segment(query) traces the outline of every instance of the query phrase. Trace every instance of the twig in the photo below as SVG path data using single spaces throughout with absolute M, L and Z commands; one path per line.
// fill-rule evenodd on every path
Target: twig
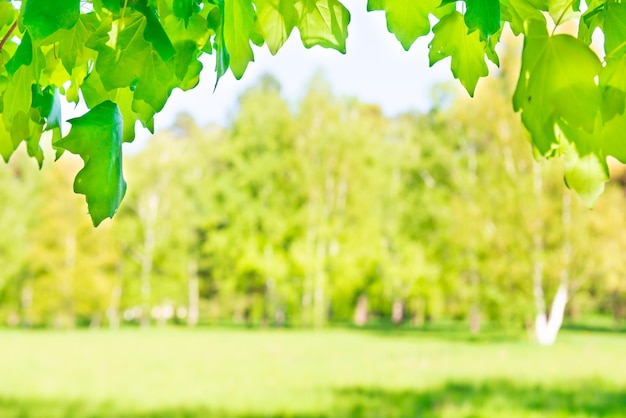
M 8 40 L 16 28 L 18 23 L 17 20 L 12 24 L 12 25 L 4 36 L 0 41 L 0 52 L 1 52 L 5 44 Z

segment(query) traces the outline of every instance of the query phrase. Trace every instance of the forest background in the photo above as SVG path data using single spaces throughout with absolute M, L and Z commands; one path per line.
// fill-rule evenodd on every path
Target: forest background
M 125 172 L 131 186 L 116 218 L 94 230 L 81 197 L 71 193 L 72 178 L 80 167 L 80 160 L 68 155 L 38 172 L 36 164 L 19 152 L 8 165 L 0 165 L 0 229 L 0 323 L 12 326 L 43 327 L 108 326 L 116 328 L 123 324 L 176 323 L 199 324 L 234 323 L 265 326 L 322 326 L 335 322 L 365 324 L 373 319 L 418 326 L 449 320 L 464 322 L 476 333 L 486 324 L 507 329 L 533 329 L 538 311 L 545 310 L 563 283 L 569 291 L 565 315 L 572 320 L 591 314 L 612 315 L 617 326 L 626 313 L 624 211 L 624 172 L 615 164 L 612 180 L 592 211 L 562 184 L 563 161 L 535 163 L 509 98 L 516 74 L 503 72 L 482 84 L 473 100 L 443 84 L 433 88 L 433 110 L 394 117 L 384 116 L 379 107 L 346 97 L 335 97 L 321 75 L 315 78 L 303 100 L 291 104 L 281 97 L 279 82 L 268 75 L 243 95 L 230 127 L 200 126 L 183 114 L 171 129 L 156 134 L 141 151 L 125 159 Z

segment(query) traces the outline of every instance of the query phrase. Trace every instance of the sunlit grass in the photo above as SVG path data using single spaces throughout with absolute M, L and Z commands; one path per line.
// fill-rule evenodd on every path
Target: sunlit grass
M 98 331 L 0 331 L 0 417 L 224 417 L 228 418 L 293 417 L 594 417 L 622 417 L 626 412 L 626 335 L 573 332 L 565 333 L 554 348 L 538 347 L 522 339 L 478 340 L 455 338 L 440 332 L 409 332 L 388 334 L 382 331 L 349 331 L 343 330 L 313 331 L 178 329 L 128 330 L 118 332 Z

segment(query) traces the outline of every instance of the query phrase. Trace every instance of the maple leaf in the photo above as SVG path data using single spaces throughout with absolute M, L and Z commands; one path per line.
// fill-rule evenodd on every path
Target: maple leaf
M 368 10 L 383 10 L 386 12 L 387 26 L 389 32 L 394 34 L 405 50 L 409 50 L 413 43 L 420 37 L 428 34 L 431 28 L 429 19 L 429 15 L 434 12 L 441 5 L 441 0 L 425 0 L 421 1 L 407 0 L 368 0 Z
M 465 22 L 470 31 L 475 29 L 479 29 L 482 35 L 486 38 L 496 33 L 501 28 L 501 12 L 499 0 L 466 0 L 467 7 L 467 11 L 465 15 Z
M 431 66 L 444 58 L 451 57 L 451 69 L 454 77 L 459 79 L 468 92 L 472 97 L 479 78 L 488 75 L 488 70 L 485 60 L 485 44 L 481 39 L 478 31 L 469 33 L 462 14 L 454 12 L 443 17 L 433 29 L 434 35 L 433 39 L 429 46 L 429 58 Z
M 535 25 L 526 36 L 522 56 L 522 67 L 513 102 L 515 110 L 521 112 L 523 122 L 530 133 L 533 143 L 542 155 L 548 155 L 559 145 L 555 135 L 555 124 L 562 122 L 573 128 L 581 128 L 589 132 L 593 132 L 600 103 L 600 91 L 595 81 L 602 67 L 598 57 L 581 41 L 571 36 L 562 34 L 553 36 L 548 36 L 545 26 Z
M 254 31 L 255 13 L 251 0 L 232 0 L 224 2 L 224 11 L 223 34 L 224 43 L 230 57 L 230 68 L 236 78 L 240 79 L 243 75 L 249 63 L 254 60 L 254 55 L 250 43 Z
M 85 165 L 76 176 L 74 183 L 74 192 L 85 195 L 94 226 L 98 226 L 104 219 L 112 217 L 117 210 L 126 192 L 126 183 L 123 178 L 122 165 L 122 116 L 117 105 L 110 101 L 106 101 L 96 106 L 83 116 L 68 120 L 73 125 L 68 135 L 57 141 L 55 145 L 80 156 L 84 160 Z
M 23 19 L 24 26 L 28 29 L 34 40 L 40 40 L 49 36 L 60 29 L 71 29 L 76 23 L 80 16 L 80 0 L 57 0 L 53 1 L 47 0 L 25 0 Z
M 298 0 L 295 5 L 299 18 L 297 26 L 300 32 L 302 43 L 307 49 L 317 45 L 324 47 L 335 49 L 342 53 L 346 53 L 346 41 L 348 34 L 348 25 L 350 21 L 350 13 L 338 0 Z
M 255 0 L 258 30 L 263 36 L 272 55 L 275 55 L 284 44 L 290 35 L 293 29 L 298 22 L 296 10 L 292 1 L 284 0 Z

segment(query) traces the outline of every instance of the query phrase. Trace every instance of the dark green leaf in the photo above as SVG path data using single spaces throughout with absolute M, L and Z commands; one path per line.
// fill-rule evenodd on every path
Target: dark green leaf
M 117 210 L 126 191 L 126 184 L 123 177 L 122 168 L 122 118 L 118 106 L 109 100 L 100 104 L 81 117 L 69 120 L 72 125 L 70 133 L 55 144 L 81 157 L 85 163 L 84 168 L 77 174 L 74 184 L 74 189 L 76 193 L 85 195 L 93 223 L 96 227 L 106 218 L 112 217 Z
M 12 75 L 22 66 L 30 66 L 33 60 L 33 48 L 31 39 L 30 35 L 28 31 L 26 31 L 23 36 L 21 42 L 12 58 L 7 62 L 5 67 L 8 73 Z
M 467 11 L 465 15 L 465 23 L 470 31 L 478 29 L 484 37 L 488 37 L 491 35 L 496 33 L 500 28 L 500 22 L 501 18 L 500 9 L 500 0 L 466 0 L 467 7 Z
M 25 0 L 23 22 L 26 27 L 35 41 L 42 40 L 60 29 L 70 29 L 75 25 L 79 18 L 80 14 L 80 0 Z

